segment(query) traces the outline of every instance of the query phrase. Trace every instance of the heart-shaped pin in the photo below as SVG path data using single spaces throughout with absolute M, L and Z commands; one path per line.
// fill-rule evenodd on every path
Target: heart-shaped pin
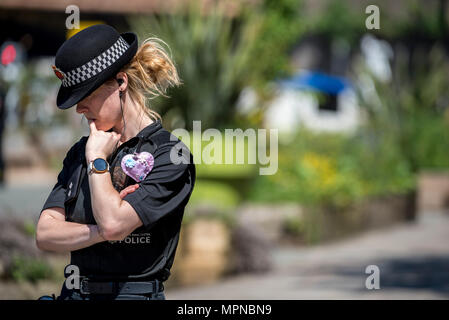
M 154 158 L 152 154 L 148 152 L 141 152 L 139 153 L 129 154 L 124 156 L 121 161 L 121 167 L 125 174 L 129 176 L 137 182 L 144 180 L 145 178 L 152 169 L 154 165 Z

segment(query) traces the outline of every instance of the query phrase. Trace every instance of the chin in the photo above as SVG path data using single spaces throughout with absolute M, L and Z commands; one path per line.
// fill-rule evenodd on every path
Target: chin
M 97 130 L 105 131 L 109 131 L 114 128 L 112 127 L 114 126 L 105 125 L 100 123 L 99 125 L 96 121 L 95 123 Z

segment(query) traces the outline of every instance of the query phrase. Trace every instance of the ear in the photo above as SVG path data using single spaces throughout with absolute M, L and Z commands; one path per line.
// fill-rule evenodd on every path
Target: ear
M 120 79 L 124 82 L 121 83 L 126 83 L 127 85 L 128 81 L 128 77 L 126 73 L 124 72 L 118 72 L 115 77 L 115 79 Z

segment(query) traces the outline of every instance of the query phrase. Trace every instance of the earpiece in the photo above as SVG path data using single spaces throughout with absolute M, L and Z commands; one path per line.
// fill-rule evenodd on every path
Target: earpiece
M 120 87 L 123 83 L 124 81 L 124 80 L 120 78 L 115 80 L 117 81 L 117 82 Z M 123 94 L 123 91 L 120 90 L 119 93 L 119 97 L 121 98 Z
M 120 106 L 122 114 L 123 124 L 122 135 L 125 130 L 126 126 L 126 124 L 125 119 L 123 113 L 123 108 L 122 101 L 123 91 L 121 90 L 119 90 Z M 120 78 L 116 80 L 119 86 L 121 86 L 123 84 L 124 80 Z

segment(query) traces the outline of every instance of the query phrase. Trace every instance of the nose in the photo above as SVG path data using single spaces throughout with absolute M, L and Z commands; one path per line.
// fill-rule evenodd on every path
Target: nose
M 77 104 L 76 108 L 76 112 L 81 114 L 87 112 L 88 110 L 88 108 L 80 104 Z

